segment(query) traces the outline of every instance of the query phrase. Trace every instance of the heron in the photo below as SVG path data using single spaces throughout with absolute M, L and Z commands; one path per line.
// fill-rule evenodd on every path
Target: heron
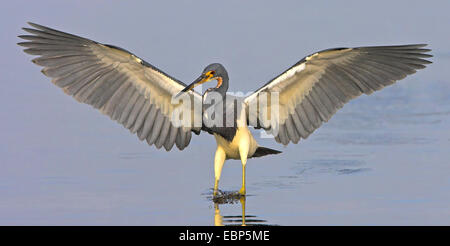
M 421 69 L 431 62 L 425 58 L 432 57 L 424 44 L 416 44 L 327 49 L 308 55 L 247 96 L 228 96 L 229 76 L 224 66 L 218 63 L 209 64 L 192 83 L 186 84 L 162 71 L 134 54 L 120 47 L 102 43 L 37 24 L 28 22 L 30 26 L 22 29 L 29 34 L 17 36 L 25 41 L 17 44 L 24 47 L 24 52 L 38 56 L 32 60 L 36 65 L 43 66 L 42 73 L 50 78 L 53 83 L 78 101 L 92 106 L 122 125 L 141 140 L 145 140 L 150 145 L 170 151 L 175 146 L 181 151 L 190 144 L 192 134 L 198 135 L 203 132 L 213 135 L 217 144 L 214 159 L 214 195 L 218 194 L 219 181 L 225 161 L 229 159 L 241 160 L 242 166 L 242 184 L 239 194 L 245 196 L 246 192 L 246 165 L 248 159 L 282 152 L 261 146 L 249 130 L 253 128 L 271 134 L 275 141 L 283 145 L 296 144 L 302 139 L 306 139 L 350 100 L 364 94 L 370 94 L 392 84 Z M 172 114 L 182 107 L 188 110 L 183 124 L 176 124 Z M 214 82 L 203 94 L 193 90 L 197 85 Z M 222 118 L 216 116 L 222 116 L 224 125 L 205 124 L 209 118 Z M 182 103 L 173 103 L 181 97 L 190 99 L 190 104 L 185 108 Z M 196 105 L 200 105 L 200 109 L 196 110 Z

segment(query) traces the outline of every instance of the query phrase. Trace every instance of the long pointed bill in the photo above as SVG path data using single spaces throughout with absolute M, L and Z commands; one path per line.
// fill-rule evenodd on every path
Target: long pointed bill
M 192 89 L 198 85 L 199 85 L 208 81 L 209 81 L 210 77 L 206 77 L 206 76 L 202 74 L 201 76 L 200 76 L 193 82 L 187 86 L 176 95 L 175 97 L 177 97 L 184 93 L 185 92 Z

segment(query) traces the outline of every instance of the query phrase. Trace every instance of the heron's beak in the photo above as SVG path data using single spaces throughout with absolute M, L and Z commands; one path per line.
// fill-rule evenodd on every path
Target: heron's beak
M 198 85 L 202 84 L 211 80 L 213 76 L 212 74 L 208 73 L 207 74 L 203 74 L 200 76 L 193 82 L 187 86 L 176 95 L 176 97 L 180 96 L 182 94 L 187 91 L 192 89 Z

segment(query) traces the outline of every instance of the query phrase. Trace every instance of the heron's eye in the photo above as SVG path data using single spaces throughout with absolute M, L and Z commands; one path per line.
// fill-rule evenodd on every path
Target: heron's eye
M 209 72 L 205 73 L 206 76 L 212 78 L 215 73 L 215 71 L 207 71 Z

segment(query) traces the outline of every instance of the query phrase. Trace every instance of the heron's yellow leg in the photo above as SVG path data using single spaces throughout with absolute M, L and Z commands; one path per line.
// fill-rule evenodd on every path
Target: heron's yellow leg
M 247 165 L 243 164 L 242 167 L 242 186 L 240 190 L 239 189 L 239 193 L 242 195 L 245 195 L 246 194 L 245 181 L 245 166 Z
M 225 151 L 224 151 L 222 147 L 218 146 L 218 147 L 215 154 L 214 164 L 215 178 L 214 190 L 213 195 L 216 196 L 217 194 L 219 181 L 220 179 L 221 173 L 226 157 Z
M 239 189 L 239 194 L 244 195 L 246 194 L 245 181 L 246 174 L 245 176 L 246 165 L 248 153 L 249 146 L 246 141 L 242 141 L 243 143 L 244 144 L 240 144 L 239 148 L 240 156 L 242 164 L 242 186 L 240 190 Z
M 215 182 L 213 194 L 213 196 L 216 196 L 218 191 L 218 185 L 219 181 L 216 177 Z

